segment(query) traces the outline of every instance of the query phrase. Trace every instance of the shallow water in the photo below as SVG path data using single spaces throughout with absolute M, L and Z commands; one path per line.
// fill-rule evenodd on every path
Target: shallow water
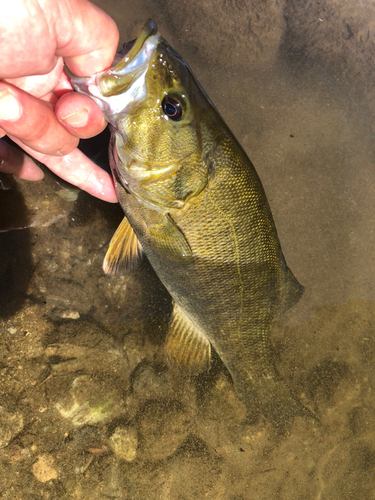
M 167 40 L 184 57 L 251 158 L 263 182 L 289 267 L 306 289 L 301 301 L 284 315 L 271 333 L 278 370 L 298 397 L 320 420 L 296 418 L 281 435 L 264 418 L 248 423 L 245 410 L 235 394 L 223 365 L 216 358 L 209 374 L 189 380 L 168 368 L 162 348 L 171 307 L 170 298 L 145 260 L 137 271 L 121 276 L 104 276 L 101 266 L 108 243 L 122 217 L 121 209 L 94 199 L 48 174 L 42 183 L 10 182 L 10 190 L 0 192 L 1 229 L 16 228 L 0 234 L 0 417 L 0 492 L 3 499 L 164 499 L 168 500 L 357 499 L 375 499 L 375 406 L 373 400 L 375 348 L 373 329 L 375 323 L 374 256 L 375 181 L 373 136 L 374 100 L 373 80 L 375 9 L 371 2 L 327 1 L 267 1 L 251 7 L 245 2 L 177 2 L 144 0 L 132 3 L 102 1 L 102 6 L 118 21 L 123 41 L 132 40 L 148 17 L 152 17 Z

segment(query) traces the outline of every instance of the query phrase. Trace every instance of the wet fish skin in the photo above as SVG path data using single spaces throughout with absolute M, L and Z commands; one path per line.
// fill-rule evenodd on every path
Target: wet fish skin
M 157 32 L 156 25 L 150 20 L 129 51 L 117 56 L 116 67 L 87 79 L 73 78 L 72 82 L 76 89 L 89 95 L 99 104 L 112 127 L 110 161 L 120 202 L 133 232 L 156 272 L 174 300 L 174 310 L 167 338 L 166 348 L 170 361 L 193 373 L 209 368 L 211 344 L 231 374 L 236 391 L 252 415 L 259 410 L 280 429 L 293 416 L 313 416 L 291 393 L 277 372 L 272 356 L 269 333 L 272 325 L 281 313 L 298 301 L 304 290 L 286 265 L 265 193 L 253 165 L 184 61 Z M 118 252 L 117 246 L 108 251 L 106 264 L 107 270 L 125 260 Z M 166 98 L 182 112 L 182 116 L 176 120 L 166 114 Z M 121 241 L 122 233 L 118 233 L 116 241 Z

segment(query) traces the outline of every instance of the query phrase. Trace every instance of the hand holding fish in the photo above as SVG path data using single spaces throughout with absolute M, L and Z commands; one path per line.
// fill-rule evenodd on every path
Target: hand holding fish
M 80 138 L 87 138 L 98 134 L 105 128 L 106 123 L 98 106 L 86 96 L 71 91 L 72 87 L 63 71 L 64 63 L 74 73 L 81 76 L 93 74 L 111 65 L 118 44 L 118 31 L 114 22 L 107 14 L 87 0 L 46 0 L 42 2 L 35 0 L 13 0 L 2 5 L 2 15 L 0 21 L 0 43 L 1 57 L 0 80 L 0 137 L 7 135 L 32 157 L 43 163 L 55 173 L 69 182 L 106 201 L 115 202 L 117 199 L 110 176 L 87 158 L 77 147 Z M 32 159 L 0 140 L 0 172 L 11 173 L 28 180 L 40 180 L 44 175 Z

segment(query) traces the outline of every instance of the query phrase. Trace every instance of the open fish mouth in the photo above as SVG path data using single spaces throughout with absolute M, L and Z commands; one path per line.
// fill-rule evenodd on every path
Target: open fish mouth
M 126 56 L 134 45 L 137 39 L 135 39 L 130 42 L 126 43 L 126 41 L 123 45 L 123 48 L 117 53 L 116 54 L 113 65 L 115 65 L 125 56 Z
M 131 107 L 141 102 L 146 95 L 145 77 L 149 62 L 154 56 L 160 37 L 157 33 L 157 27 L 154 21 L 150 19 L 143 28 L 137 38 L 129 43 L 125 43 L 122 50 L 116 54 L 112 65 L 109 69 L 88 77 L 78 77 L 72 74 L 69 70 L 65 69 L 75 90 L 92 98 L 100 107 L 107 121 L 114 123 L 114 116 L 121 112 L 128 113 Z
M 117 53 L 113 62 L 112 67 L 118 64 L 124 59 L 125 65 L 131 62 L 142 48 L 145 42 L 149 37 L 157 34 L 157 27 L 155 22 L 151 19 L 149 19 L 140 32 L 137 38 L 130 42 L 123 44 L 122 50 Z

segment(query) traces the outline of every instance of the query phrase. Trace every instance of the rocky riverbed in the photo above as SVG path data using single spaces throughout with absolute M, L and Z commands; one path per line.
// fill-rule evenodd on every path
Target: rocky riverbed
M 6 193 L 10 212 L 23 201 L 28 228 L 16 229 L 25 220 L 12 218 L 14 229 L 0 234 L 2 251 L 7 255 L 0 265 L 2 315 L 0 343 L 0 480 L 3 499 L 92 499 L 115 498 L 134 500 L 150 498 L 173 499 L 211 499 L 370 498 L 374 487 L 373 469 L 375 461 L 375 413 L 373 397 L 375 343 L 371 331 L 375 318 L 372 302 L 353 301 L 342 306 L 329 306 L 316 309 L 313 318 L 305 323 L 289 322 L 279 323 L 273 333 L 274 352 L 278 367 L 292 389 L 317 416 L 319 421 L 298 418 L 280 435 L 261 415 L 257 421 L 247 422 L 245 410 L 233 390 L 228 373 L 217 357 L 209 374 L 189 379 L 168 367 L 163 349 L 166 326 L 171 309 L 169 297 L 145 260 L 135 272 L 120 276 L 104 276 L 101 266 L 108 242 L 123 213 L 118 207 L 107 205 L 73 189 L 48 174 L 43 182 L 33 184 L 22 181 L 10 181 L 10 189 Z

